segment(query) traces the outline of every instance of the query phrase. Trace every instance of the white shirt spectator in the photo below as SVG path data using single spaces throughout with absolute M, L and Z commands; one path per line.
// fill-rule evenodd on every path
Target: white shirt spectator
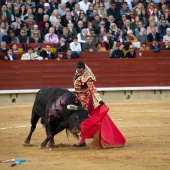
M 72 43 L 71 41 L 70 46 L 71 51 L 76 51 L 81 52 L 82 51 L 80 43 L 76 44 L 73 42 Z
M 82 10 L 86 13 L 87 9 L 88 10 L 90 4 L 91 3 L 87 1 L 89 0 L 81 0 L 83 1 L 79 2 L 80 8 Z

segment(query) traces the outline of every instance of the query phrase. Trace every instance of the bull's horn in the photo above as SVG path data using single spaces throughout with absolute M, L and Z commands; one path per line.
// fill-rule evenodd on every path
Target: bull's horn
M 70 110 L 78 110 L 78 106 L 70 104 L 71 105 L 67 105 L 67 109 Z

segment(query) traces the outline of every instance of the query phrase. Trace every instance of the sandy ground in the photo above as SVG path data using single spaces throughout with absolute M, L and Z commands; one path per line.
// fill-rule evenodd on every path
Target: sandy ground
M 44 149 L 39 149 L 38 146 L 45 138 L 45 130 L 39 123 L 32 137 L 31 143 L 33 147 L 24 147 L 23 143 L 29 132 L 30 118 L 32 106 L 30 105 L 11 105 L 10 107 L 6 105 L 0 105 L 0 160 L 14 158 L 22 158 L 27 160 L 31 160 L 31 162 L 26 162 L 12 168 L 20 170 L 57 170 L 114 170 L 112 169 L 121 170 L 166 170 L 170 169 L 170 102 L 152 103 L 149 102 L 145 103 L 130 102 L 126 103 L 107 103 L 110 108 L 109 115 L 126 138 L 127 141 L 125 146 L 121 148 L 103 149 L 93 149 L 91 143 L 93 139 L 87 140 L 87 148 L 75 148 L 71 146 L 78 141 L 71 135 L 67 138 L 65 131 L 55 136 L 55 140 L 56 146 L 54 151 L 49 152 L 48 147 Z M 10 163 L 0 163 L 0 170 L 6 170 L 11 169 Z

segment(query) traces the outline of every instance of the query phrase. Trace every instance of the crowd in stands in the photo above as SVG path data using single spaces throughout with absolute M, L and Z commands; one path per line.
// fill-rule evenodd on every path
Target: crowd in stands
M 170 0 L 0 0 L 0 41 L 1 45 L 0 52 L 7 52 L 8 55 L 3 59 L 8 60 L 12 57 L 11 51 L 17 54 L 17 44 L 25 44 L 33 43 L 37 44 L 36 48 L 28 47 L 25 54 L 23 54 L 21 59 L 25 60 L 34 59 L 40 60 L 45 59 L 53 59 L 59 56 L 58 55 L 52 56 L 50 50 L 51 48 L 50 43 L 56 43 L 56 52 L 66 52 L 65 59 L 72 59 L 79 58 L 82 51 L 93 53 L 93 52 L 111 50 L 111 58 L 134 58 L 135 49 L 141 49 L 146 50 L 147 42 L 151 42 L 149 49 L 158 52 L 161 50 L 169 50 L 170 48 L 169 41 L 170 43 Z M 47 43 L 46 50 L 42 50 L 40 43 Z M 5 48 L 6 44 L 13 44 L 10 49 Z M 164 42 L 164 46 L 160 46 L 159 42 Z M 121 43 L 117 49 L 116 47 L 117 43 Z M 127 50 L 126 54 L 124 53 L 123 49 Z

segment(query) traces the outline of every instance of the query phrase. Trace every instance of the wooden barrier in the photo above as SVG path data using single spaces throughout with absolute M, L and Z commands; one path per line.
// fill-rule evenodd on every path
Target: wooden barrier
M 151 50 L 136 50 L 136 58 L 140 57 L 141 58 L 156 57 L 170 57 L 170 51 L 168 50 L 162 50 L 159 52 L 155 52 Z
M 96 87 L 136 87 L 159 86 L 170 86 L 170 58 L 166 57 L 162 58 L 154 57 L 156 58 L 147 58 L 143 59 L 139 58 L 133 59 L 122 59 L 98 58 L 91 60 L 82 58 L 73 60 L 54 60 L 32 61 L 13 61 L 9 62 L 0 60 L 0 90 L 29 89 L 38 89 L 44 87 L 52 87 L 73 88 L 73 77 L 75 72 L 76 66 L 77 61 L 83 61 L 91 68 L 95 75 L 97 79 L 95 83 Z

